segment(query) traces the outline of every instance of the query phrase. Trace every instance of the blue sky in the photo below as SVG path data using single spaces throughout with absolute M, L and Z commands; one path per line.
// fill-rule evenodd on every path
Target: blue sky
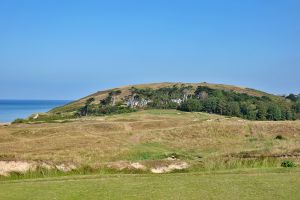
M 148 0 L 106 1 L 28 0 L 1 0 L 0 8 L 0 99 L 75 99 L 103 89 L 131 84 L 172 81 L 181 82 L 207 82 L 231 84 L 254 88 L 277 94 L 300 93 L 300 1 L 296 0 L 194 0 Z

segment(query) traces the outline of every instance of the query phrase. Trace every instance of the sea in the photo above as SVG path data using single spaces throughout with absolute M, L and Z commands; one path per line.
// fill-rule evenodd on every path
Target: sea
M 1 123 L 6 122 L 11 122 L 16 119 L 19 118 L 25 118 L 35 113 L 47 112 L 48 111 L 55 107 L 64 105 L 72 101 L 68 100 L 0 100 L 0 121 Z

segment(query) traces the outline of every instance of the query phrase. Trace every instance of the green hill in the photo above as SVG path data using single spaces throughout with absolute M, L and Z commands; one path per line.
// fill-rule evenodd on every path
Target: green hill
M 184 111 L 198 111 L 219 114 L 223 115 L 240 117 L 253 120 L 285 120 L 298 119 L 300 110 L 299 97 L 295 96 L 292 100 L 285 97 L 278 96 L 257 90 L 248 88 L 221 84 L 199 83 L 179 83 L 165 82 L 163 83 L 154 83 L 148 84 L 132 85 L 100 91 L 60 107 L 55 108 L 48 113 L 53 114 L 63 114 L 70 113 L 77 116 L 96 115 L 129 112 L 136 110 L 152 108 L 159 109 L 178 109 Z
M 167 87 L 171 87 L 174 85 L 180 86 L 181 85 L 189 85 L 194 86 L 192 87 L 196 89 L 199 86 L 205 86 L 214 89 L 233 91 L 239 93 L 243 93 L 247 94 L 251 96 L 259 96 L 257 97 L 265 96 L 269 96 L 278 99 L 282 98 L 274 95 L 273 95 L 257 90 L 254 89 L 235 86 L 222 84 L 213 84 L 202 82 L 204 83 L 194 83 L 168 82 L 165 82 L 161 83 L 157 83 L 143 84 L 124 86 L 96 92 L 92 94 L 75 101 L 63 106 L 55 108 L 49 112 L 52 112 L 50 113 L 63 112 L 71 112 L 76 110 L 83 106 L 84 106 L 86 100 L 91 97 L 95 98 L 95 102 L 98 102 L 106 97 L 109 93 L 110 92 L 116 90 L 121 90 L 122 92 L 118 97 L 118 99 L 121 99 L 129 95 L 130 95 L 130 88 L 135 87 L 135 88 L 144 89 L 149 88 L 153 89 L 157 89 Z

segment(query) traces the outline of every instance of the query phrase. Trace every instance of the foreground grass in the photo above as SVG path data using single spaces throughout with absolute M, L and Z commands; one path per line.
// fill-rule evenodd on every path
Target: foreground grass
M 238 171 L 210 173 L 180 173 L 159 175 L 147 174 L 139 174 L 131 175 L 127 174 L 115 175 L 96 175 L 74 176 L 50 178 L 9 181 L 4 181 L 0 182 L 0 199 L 8 199 L 12 200 L 17 199 L 70 199 L 74 200 L 79 199 L 273 199 L 300 199 L 300 170 L 276 169 L 272 169 L 258 170 L 254 170 Z
M 279 168 L 283 160 L 290 160 L 298 167 L 300 162 L 300 121 L 270 122 L 256 122 L 203 113 L 186 113 L 173 110 L 146 110 L 140 112 L 100 117 L 90 117 L 78 119 L 67 123 L 59 123 L 15 124 L 8 126 L 0 126 L 0 161 L 23 161 L 56 164 L 73 164 L 79 167 L 75 170 L 67 173 L 56 170 L 47 170 L 41 169 L 24 173 L 13 172 L 10 177 L 0 177 L 0 199 L 172 199 L 300 199 L 300 171 L 299 167 L 292 169 Z M 182 172 L 190 172 L 155 175 L 149 174 L 151 168 L 167 165 L 168 162 L 188 162 L 190 167 Z M 147 166 L 148 171 L 121 170 L 123 164 L 137 162 Z M 176 157 L 176 161 L 169 161 L 171 157 Z

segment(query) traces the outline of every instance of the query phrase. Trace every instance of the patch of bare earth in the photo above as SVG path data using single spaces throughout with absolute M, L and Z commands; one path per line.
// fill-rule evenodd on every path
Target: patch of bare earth
M 144 170 L 148 169 L 142 164 L 138 162 L 129 162 L 123 161 L 120 161 L 116 162 L 110 163 L 106 166 L 109 168 L 115 169 L 120 171 L 128 169 L 126 170 L 133 170 L 131 169 L 138 170 Z
M 154 164 L 148 163 L 134 162 L 120 161 L 118 162 L 114 162 L 107 165 L 108 168 L 115 169 L 120 171 L 125 170 L 141 170 L 146 171 L 148 170 L 153 173 L 166 173 L 171 172 L 177 170 L 181 170 L 186 169 L 189 167 L 188 163 L 181 161 L 172 162 L 168 161 L 169 162 L 161 161 L 162 162 L 155 161 L 156 163 Z M 151 165 L 153 166 L 149 166 L 149 164 Z
M 173 163 L 168 165 L 156 167 L 151 168 L 150 172 L 151 171 L 153 173 L 166 173 L 171 172 L 175 170 L 181 170 L 186 169 L 190 166 L 185 162 L 176 162 L 178 163 Z
M 17 172 L 24 173 L 30 170 L 34 170 L 36 169 L 36 165 L 33 163 L 26 162 L 22 161 L 0 161 L 0 175 L 5 176 L 10 176 L 8 175 L 12 172 Z
M 10 176 L 10 173 L 15 172 L 21 173 L 25 173 L 29 171 L 34 171 L 38 169 L 36 168 L 43 168 L 48 170 L 55 169 L 59 171 L 66 172 L 72 171 L 73 170 L 77 168 L 74 164 L 65 164 L 67 163 L 59 164 L 50 164 L 43 162 L 36 162 L 18 161 L 0 161 L 0 176 Z

